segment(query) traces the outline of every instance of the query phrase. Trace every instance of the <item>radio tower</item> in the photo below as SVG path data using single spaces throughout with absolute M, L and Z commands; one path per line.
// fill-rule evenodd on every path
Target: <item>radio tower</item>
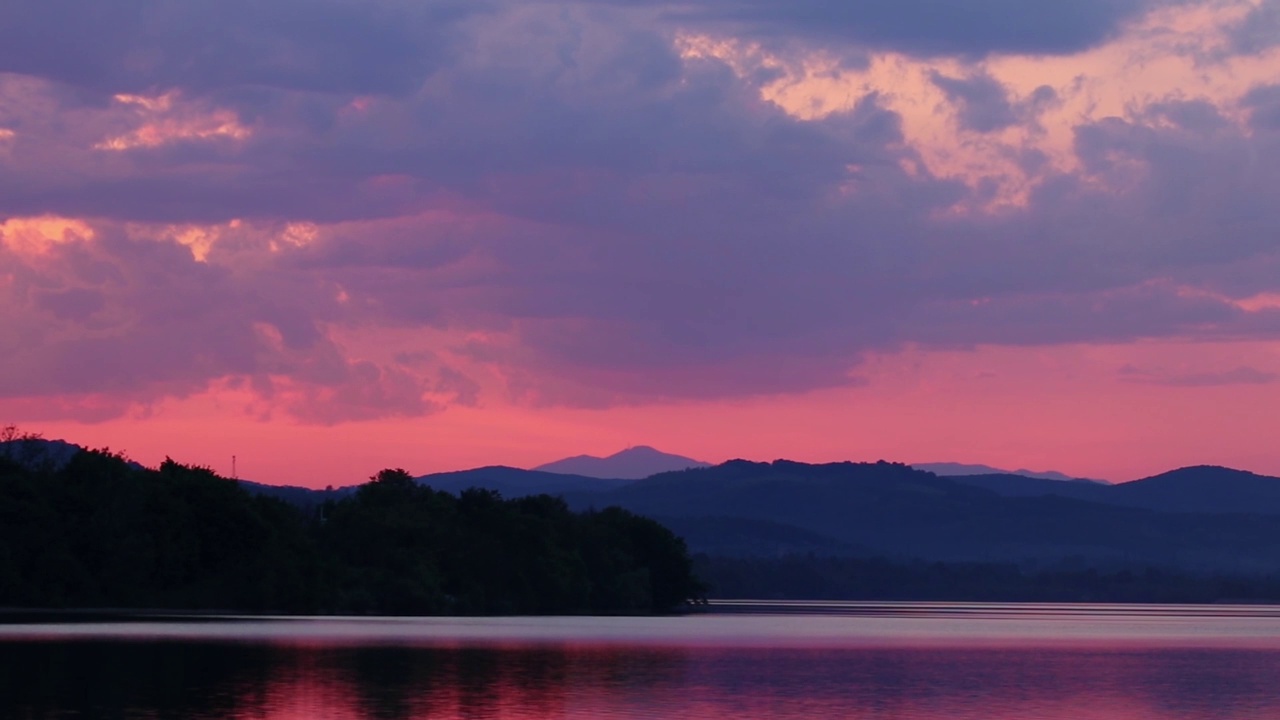
M 236 467 L 236 457 L 234 454 L 232 457 L 232 480 L 238 480 L 238 477 Z

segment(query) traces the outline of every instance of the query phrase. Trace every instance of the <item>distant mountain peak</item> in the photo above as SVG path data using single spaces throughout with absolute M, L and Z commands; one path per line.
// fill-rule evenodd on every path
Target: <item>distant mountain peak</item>
M 630 447 L 605 457 L 578 455 L 531 468 L 536 471 L 610 479 L 641 479 L 660 473 L 709 466 L 709 464 L 691 458 L 662 452 L 650 446 L 640 445 Z
M 656 454 L 660 455 L 664 454 L 651 446 L 645 445 L 638 445 L 629 447 L 609 457 L 616 457 L 628 455 L 647 454 Z

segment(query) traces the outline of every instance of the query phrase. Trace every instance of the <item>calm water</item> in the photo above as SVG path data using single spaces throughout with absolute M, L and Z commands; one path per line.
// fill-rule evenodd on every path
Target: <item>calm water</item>
M 398 718 L 820 718 L 1039 720 L 1248 719 L 1280 717 L 1280 608 L 800 603 L 769 607 L 721 606 L 736 612 L 673 618 L 328 619 L 156 619 L 133 621 L 0 624 L 0 718 L 221 718 L 267 720 Z

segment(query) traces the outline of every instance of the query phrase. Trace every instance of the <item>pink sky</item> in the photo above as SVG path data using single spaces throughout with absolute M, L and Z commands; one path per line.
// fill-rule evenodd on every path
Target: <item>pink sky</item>
M 221 471 L 268 483 L 350 485 L 389 465 L 423 473 L 492 464 L 525 466 L 642 443 L 701 459 L 958 461 L 1127 481 L 1186 464 L 1217 463 L 1280 476 L 1273 409 L 1280 406 L 1280 9 L 1276 0 L 1012 4 L 1000 0 L 871 2 L 841 10 L 806 0 L 499 3 L 468 9 L 440 0 L 406 4 L 391 0 L 213 4 L 199 0 L 167 12 L 154 0 L 104 15 L 86 0 L 80 14 L 21 0 L 0 12 L 0 423 L 157 462 L 167 455 Z

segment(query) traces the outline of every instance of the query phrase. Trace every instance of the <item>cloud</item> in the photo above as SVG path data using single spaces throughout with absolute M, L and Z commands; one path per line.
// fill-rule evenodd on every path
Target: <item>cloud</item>
M 948 100 L 958 107 L 957 118 L 961 129 L 981 133 L 989 133 L 1034 120 L 1037 112 L 1057 101 L 1057 93 L 1050 86 L 1040 86 L 1027 98 L 1016 103 L 1010 99 L 1008 89 L 991 75 L 980 73 L 963 78 L 953 78 L 935 70 L 928 73 L 930 81 L 943 91 Z
M 1265 51 L 1280 45 L 1280 3 L 1275 0 L 1261 0 L 1247 14 L 1228 29 L 1228 43 L 1232 52 L 1239 54 L 1254 54 Z
M 0 346 L 12 360 L 0 397 L 105 397 L 144 403 L 234 382 L 283 412 L 315 422 L 413 415 L 504 396 L 530 403 L 592 405 L 792 393 L 859 384 L 864 357 L 899 349 L 1133 341 L 1144 338 L 1218 340 L 1280 337 L 1277 308 L 1248 303 L 1277 287 L 1280 167 L 1271 85 L 1223 98 L 1151 93 L 1106 111 L 1090 109 L 1089 83 L 1028 81 L 975 58 L 1006 52 L 1070 52 L 1108 39 L 1146 8 L 1145 4 L 865 3 L 837 10 L 810 4 L 685 4 L 662 20 L 658 6 L 630 4 L 487 4 L 474 16 L 448 4 L 320 2 L 311 24 L 288 25 L 278 9 L 194 2 L 176 9 L 136 0 L 122 8 L 125 40 L 89 38 L 77 18 L 67 32 L 87 43 L 73 53 L 0 57 L 0 126 L 8 129 L 1 163 Z M 769 62 L 744 63 L 732 52 L 691 52 L 672 33 L 670 19 L 787 35 L 819 56 L 833 39 L 935 58 L 880 57 L 819 112 L 802 113 L 767 96 Z M 1007 161 L 952 173 L 932 161 L 969 148 Z M 205 44 L 163 31 L 174 18 L 209 22 Z M 53 33 L 42 5 L 18 4 L 1 12 L 25 13 L 34 36 Z M 917 63 L 914 86 L 874 75 L 894 63 Z M 1018 173 L 1023 193 L 996 204 L 1006 173 Z
M 682 22 L 733 23 L 763 38 L 798 34 L 836 44 L 857 44 L 878 50 L 889 50 L 922 56 L 946 55 L 979 57 L 994 53 L 1035 54 L 1069 54 L 1093 47 L 1116 35 L 1126 23 L 1156 4 L 1142 0 L 1081 0 L 1077 2 L 1026 3 L 1019 0 L 865 0 L 854 3 L 831 3 L 818 0 L 695 0 L 673 4 L 675 17 Z
M 1242 98 L 1242 104 L 1251 111 L 1250 124 L 1256 130 L 1271 132 L 1280 131 L 1280 85 L 1265 85 L 1254 88 Z
M 267 3 L 239 0 L 172 3 L 159 0 L 122 0 L 106 5 L 85 0 L 12 0 L 0 8 L 0 66 L 7 71 L 46 78 L 109 96 L 118 93 L 143 93 L 180 86 L 199 92 L 235 86 L 261 86 L 323 92 L 409 92 L 449 56 L 454 24 L 483 9 L 484 3 L 453 0 L 283 0 Z
M 58 399 L 70 415 L 94 421 L 169 397 L 183 397 L 201 392 L 227 378 L 249 386 L 297 417 L 316 423 L 357 418 L 423 414 L 438 408 L 428 396 L 427 379 L 391 364 L 359 359 L 332 339 L 326 325 L 340 320 L 343 310 L 326 284 L 273 265 L 264 246 L 257 268 L 236 268 L 197 260 L 191 250 L 170 237 L 136 235 L 121 227 L 99 223 L 86 235 L 32 252 L 0 235 L 0 292 L 6 303 L 0 318 L 0 347 L 8 361 L 0 384 L 0 398 L 21 404 L 41 397 Z

